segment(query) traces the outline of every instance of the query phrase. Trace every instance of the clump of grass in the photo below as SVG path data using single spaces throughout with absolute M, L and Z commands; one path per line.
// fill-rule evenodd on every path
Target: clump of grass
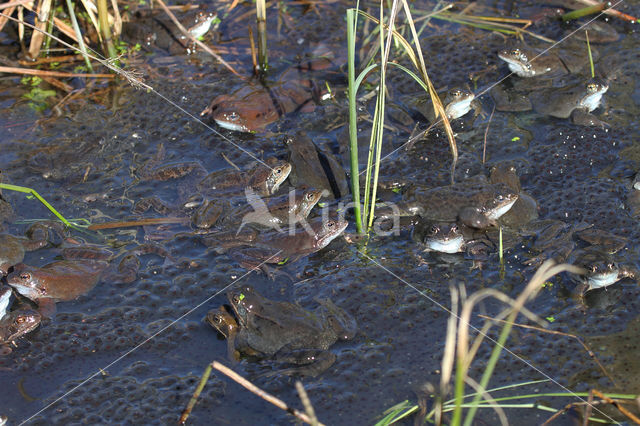
M 368 231 L 373 224 L 384 129 L 386 82 L 386 73 L 389 65 L 405 72 L 421 85 L 430 96 L 436 112 L 436 117 L 441 117 L 449 142 L 453 159 L 452 163 L 454 168 L 457 160 L 457 148 L 451 127 L 445 113 L 444 108 L 429 78 L 409 6 L 405 0 L 393 0 L 389 17 L 385 19 L 384 10 L 381 4 L 379 20 L 357 8 L 347 10 L 347 25 L 349 122 L 351 181 L 357 232 L 365 232 L 364 223 Z M 364 203 L 361 211 L 358 152 L 356 99 L 358 89 L 365 79 L 374 71 L 378 72 L 377 96 L 369 146 L 369 152 L 365 170 Z M 355 43 L 358 14 L 376 24 L 379 36 L 379 62 L 367 65 L 356 78 L 355 71 Z M 409 58 L 418 74 L 397 63 L 389 60 L 392 43 L 397 43 Z M 399 33 L 395 30 L 395 20 L 401 7 L 404 11 L 407 24 L 411 30 L 414 47 Z
M 546 261 L 538 270 L 521 293 L 515 300 L 494 289 L 481 290 L 464 299 L 464 289 L 451 288 L 452 301 L 442 362 L 440 387 L 435 398 L 434 408 L 426 414 L 424 419 L 439 424 L 445 413 L 451 413 L 451 425 L 469 425 L 473 424 L 477 410 L 489 408 L 494 410 L 502 422 L 506 422 L 503 408 L 532 408 L 556 413 L 556 409 L 539 404 L 540 397 L 587 397 L 588 393 L 563 392 L 542 394 L 534 392 L 497 398 L 492 398 L 491 393 L 508 389 L 513 393 L 514 389 L 544 382 L 549 380 L 521 383 L 490 389 L 488 385 L 516 318 L 520 313 L 538 324 L 544 324 L 544 321 L 525 308 L 525 303 L 534 298 L 545 282 L 555 275 L 565 271 L 581 275 L 585 271 L 573 265 L 563 264 L 557 265 L 552 261 Z M 487 319 L 483 327 L 477 331 L 477 337 L 471 342 L 470 336 L 471 318 L 474 307 L 485 298 L 494 298 L 510 306 L 495 318 Z M 469 376 L 470 367 L 481 345 L 485 340 L 490 329 L 498 323 L 503 324 L 497 339 L 492 341 L 494 345 L 480 381 L 476 383 Z M 384 416 L 376 425 L 389 425 L 418 412 L 420 407 L 405 400 L 385 411 Z M 632 399 L 637 395 L 608 395 L 613 398 Z M 452 387 L 454 395 L 453 399 L 443 400 L 450 392 Z M 474 391 L 466 394 L 466 386 L 472 387 Z M 517 399 L 519 403 L 510 403 Z
M 18 8 L 13 6 L 4 8 L 0 22 L 0 31 L 9 18 L 17 9 L 20 32 L 20 40 L 24 39 L 24 32 L 25 24 L 22 11 L 23 7 L 38 15 L 28 50 L 28 56 L 35 60 L 41 54 L 43 46 L 48 47 L 54 38 L 50 36 L 54 30 L 58 31 L 71 39 L 78 44 L 78 49 L 83 55 L 88 69 L 92 72 L 92 68 L 78 20 L 79 16 L 87 17 L 89 22 L 84 27 L 94 29 L 98 39 L 105 43 L 105 55 L 112 58 L 117 57 L 117 51 L 114 46 L 113 37 L 119 37 L 121 30 L 122 22 L 116 1 L 112 0 L 111 4 L 112 8 L 110 13 L 108 9 L 107 0 L 97 0 L 97 5 L 91 0 L 82 0 L 84 8 L 82 15 L 76 15 L 74 3 L 70 0 L 66 0 L 66 5 L 68 16 L 71 22 L 71 27 L 62 20 L 54 16 L 58 9 L 53 8 L 52 0 L 43 0 L 36 10 L 33 5 L 23 4 Z M 97 10 L 98 17 L 94 16 Z

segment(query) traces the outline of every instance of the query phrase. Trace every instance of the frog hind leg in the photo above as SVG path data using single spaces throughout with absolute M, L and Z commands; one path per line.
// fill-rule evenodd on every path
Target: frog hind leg
M 261 374 L 259 377 L 270 377 L 278 375 L 299 376 L 306 376 L 315 377 L 327 370 L 336 361 L 336 355 L 329 351 L 320 351 L 314 350 L 303 349 L 283 353 L 279 352 L 274 356 L 278 362 L 282 362 L 299 365 L 298 366 L 284 369 L 276 370 Z
M 574 124 L 586 126 L 598 126 L 603 128 L 610 125 L 604 121 L 600 120 L 592 114 L 586 111 L 587 110 L 578 109 L 573 111 L 571 115 L 571 119 Z
M 269 266 L 269 264 L 276 264 L 285 263 L 288 259 L 278 252 L 272 253 L 256 247 L 250 247 L 230 251 L 229 253 L 230 257 L 239 263 L 244 269 L 253 270 L 261 269 L 270 279 L 275 280 L 277 273 L 283 273 L 275 268 Z
M 140 267 L 140 261 L 137 255 L 129 254 L 122 259 L 116 268 L 111 266 L 105 270 L 100 279 L 104 282 L 122 283 L 127 284 L 136 280 L 138 271 Z

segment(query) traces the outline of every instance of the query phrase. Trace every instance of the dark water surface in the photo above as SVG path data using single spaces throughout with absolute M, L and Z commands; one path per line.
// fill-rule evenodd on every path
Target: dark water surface
M 103 283 L 75 301 L 57 303 L 58 315 L 21 340 L 9 355 L 0 356 L 0 415 L 7 415 L 13 425 L 29 418 L 31 423 L 176 423 L 207 363 L 215 359 L 227 364 L 226 344 L 202 319 L 207 311 L 227 302 L 222 292 L 125 357 L 121 356 L 247 272 L 230 257 L 205 247 L 186 225 L 105 230 L 100 235 L 72 233 L 77 239 L 125 250 L 151 238 L 163 244 L 175 259 L 174 263 L 143 255 L 140 276 L 132 284 Z M 522 263 L 534 255 L 531 236 L 519 236 L 517 245 L 506 251 L 502 277 L 496 252 L 478 270 L 461 254 L 448 261 L 427 256 L 427 264 L 415 257 L 418 250 L 408 229 L 393 237 L 372 238 L 363 250 L 381 266 L 374 264 L 341 237 L 306 259 L 282 267 L 296 282 L 279 274 L 274 282 L 255 272 L 240 280 L 269 297 L 315 307 L 314 297 L 328 298 L 355 317 L 359 327 L 356 338 L 332 346 L 338 361 L 319 377 L 302 379 L 321 421 L 327 424 L 372 424 L 384 409 L 406 399 L 416 401 L 416 392 L 425 382 L 438 383 L 448 314 L 411 286 L 445 306 L 450 306 L 449 286 L 463 285 L 468 293 L 491 287 L 516 298 L 535 271 Z M 135 200 L 153 195 L 176 204 L 184 195 L 184 180 L 141 180 L 136 172 L 164 146 L 166 154 L 159 164 L 198 160 L 208 172 L 229 167 L 222 155 L 246 170 L 254 160 L 159 97 L 119 82 L 87 86 L 86 92 L 61 108 L 60 116 L 50 109 L 36 113 L 21 96 L 28 91 L 18 77 L 4 76 L 0 83 L 0 167 L 7 182 L 34 188 L 68 218 L 85 217 L 95 222 L 141 218 L 131 212 Z M 606 106 L 595 113 L 611 128 L 580 127 L 562 119 L 543 117 L 535 113 L 494 113 L 487 137 L 487 165 L 482 165 L 482 146 L 492 102 L 487 94 L 481 98 L 486 117 L 464 118 L 455 124 L 461 156 L 456 179 L 487 172 L 491 166 L 507 160 L 516 165 L 524 189 L 538 201 L 540 219 L 558 219 L 570 224 L 584 222 L 630 239 L 625 249 L 615 255 L 616 262 L 637 269 L 640 230 L 633 211 L 626 203 L 634 174 L 640 169 L 640 87 L 639 34 L 634 26 L 617 20 L 609 21 L 622 35 L 617 42 L 596 45 L 602 59 L 595 68 L 606 72 L 614 63 L 622 65 L 605 96 Z M 609 381 L 575 340 L 527 330 L 515 329 L 506 346 L 516 355 L 503 354 L 490 387 L 551 377 L 556 381 L 527 388 L 521 393 L 570 391 L 640 392 L 640 366 L 638 359 L 640 287 L 629 278 L 609 288 L 597 306 L 582 307 L 571 293 L 576 283 L 560 275 L 527 307 L 542 317 L 554 317 L 549 329 L 576 334 L 589 344 L 616 382 Z M 495 52 L 505 47 L 504 36 L 434 20 L 421 39 L 430 74 L 437 89 L 469 84 L 475 93 L 508 73 Z M 158 50 L 140 56 L 135 65 L 147 75 L 146 83 L 195 116 L 215 97 L 243 84 L 223 67 L 213 63 L 204 55 L 178 56 Z M 268 9 L 272 65 L 282 69 L 320 41 L 337 53 L 345 49 L 345 3 L 312 6 L 290 5 L 282 12 L 279 28 L 275 9 Z M 310 112 L 286 117 L 260 135 L 239 134 L 219 129 L 225 136 L 260 159 L 288 156 L 281 135 L 303 130 L 321 146 L 338 154 L 346 168 L 349 153 L 345 145 L 347 113 L 344 91 L 337 83 L 337 101 Z M 189 420 L 195 424 L 287 424 L 292 418 L 219 375 L 212 376 Z M 441 185 L 449 183 L 450 155 L 445 137 L 437 130 L 407 153 L 403 149 L 384 160 L 381 174 L 384 180 L 402 179 L 413 183 Z M 385 132 L 385 154 L 403 145 L 419 116 L 403 102 L 420 91 L 417 85 L 395 69 L 389 75 L 389 123 L 397 130 Z M 252 7 L 245 3 L 232 12 L 219 28 L 222 47 L 243 49 L 223 56 L 243 74 L 250 75 L 246 18 L 238 19 Z M 268 391 L 299 408 L 299 401 L 290 376 L 256 377 L 278 366 L 243 361 L 233 368 Z M 17 193 L 4 192 L 21 220 L 51 217 L 42 205 Z M 477 5 L 484 15 L 530 16 L 540 9 L 512 2 L 490 2 L 490 10 Z M 540 424 L 549 416 L 546 412 L 513 410 L 506 413 L 514 424 Z M 25 263 L 41 266 L 60 255 L 55 247 L 26 254 Z M 530 29 L 557 40 L 569 29 L 550 21 Z M 478 381 L 491 348 L 481 348 L 471 374 Z M 43 408 L 101 368 L 106 370 L 40 413 Z M 366 159 L 369 124 L 363 120 L 361 159 Z M 640 3 L 628 0 L 621 10 L 640 16 Z M 503 307 L 493 302 L 480 306 L 481 313 L 496 314 Z M 7 226 L 10 233 L 21 235 L 29 225 L 18 222 Z M 546 399 L 558 409 L 575 399 Z M 429 11 L 435 2 L 417 2 L 415 7 Z M 483 412 L 487 424 L 495 424 L 493 413 Z M 374 99 L 361 109 L 373 115 Z M 11 49 L 9 37 L 3 37 L 4 49 Z M 150 210 L 141 217 L 162 217 Z

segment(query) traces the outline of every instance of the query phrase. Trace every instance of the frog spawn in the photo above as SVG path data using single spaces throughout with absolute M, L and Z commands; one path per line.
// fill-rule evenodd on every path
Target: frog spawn
M 165 424 L 174 423 L 179 416 L 180 405 L 191 397 L 194 388 L 199 380 L 198 376 L 191 374 L 177 375 L 157 374 L 153 365 L 143 361 L 137 361 L 127 366 L 116 374 L 106 374 L 81 386 L 78 380 L 67 381 L 57 393 L 51 396 L 45 403 L 56 401 L 57 408 L 55 412 L 37 416 L 31 421 L 36 425 L 47 425 L 53 423 L 64 423 L 89 422 L 93 424 L 110 424 L 134 421 L 143 423 L 151 419 Z M 210 420 L 209 410 L 214 410 L 218 405 L 220 400 L 226 393 L 226 383 L 212 375 L 206 387 L 198 399 L 198 406 L 208 411 L 195 410 L 188 420 L 202 423 Z M 65 398 L 55 401 L 64 394 Z

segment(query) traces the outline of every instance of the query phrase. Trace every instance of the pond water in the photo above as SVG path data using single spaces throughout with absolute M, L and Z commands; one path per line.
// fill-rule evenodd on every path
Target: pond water
M 533 229 L 514 231 L 501 268 L 495 248 L 479 261 L 461 253 L 445 257 L 426 253 L 412 240 L 410 224 L 391 236 L 372 236 L 366 244 L 349 243 L 341 236 L 316 253 L 280 266 L 273 280 L 262 272 L 247 273 L 235 257 L 207 246 L 189 223 L 69 232 L 76 241 L 99 245 L 121 253 L 152 240 L 171 253 L 171 260 L 145 254 L 136 280 L 130 283 L 104 281 L 79 299 L 58 303 L 56 316 L 16 342 L 10 353 L 0 356 L 1 412 L 11 423 L 176 423 L 207 364 L 214 360 L 230 365 L 226 343 L 203 319 L 207 312 L 227 303 L 226 290 L 248 284 L 270 299 L 295 302 L 310 310 L 318 306 L 314 300 L 329 298 L 356 319 L 357 336 L 330 346 L 337 361 L 319 376 L 302 378 L 320 421 L 326 424 L 372 424 L 388 407 L 407 399 L 414 401 L 426 382 L 439 383 L 448 316 L 451 286 L 463 286 L 468 294 L 490 287 L 516 298 L 536 270 L 525 262 L 541 254 Z M 207 121 L 216 133 L 194 119 L 217 96 L 231 93 L 248 84 L 202 53 L 173 52 L 155 45 L 130 62 L 161 97 L 120 80 L 109 83 L 69 81 L 83 91 L 58 107 L 37 111 L 24 96 L 30 89 L 18 77 L 5 75 L 0 82 L 0 168 L 5 182 L 33 188 L 68 218 L 86 218 L 95 223 L 184 215 L 178 208 L 165 213 L 132 211 L 137 201 L 153 195 L 174 206 L 197 193 L 192 175 L 166 180 L 151 179 L 144 172 L 170 163 L 197 162 L 208 172 L 230 169 L 229 161 L 246 171 L 260 161 L 289 158 L 283 137 L 302 131 L 325 151 L 333 153 L 348 171 L 347 113 L 344 66 L 313 72 L 315 80 L 329 79 L 336 97 L 310 111 L 296 110 L 255 134 L 226 131 Z M 640 236 L 632 182 L 640 167 L 640 68 L 637 27 L 619 20 L 607 20 L 620 36 L 617 41 L 593 44 L 599 55 L 594 67 L 610 80 L 604 105 L 593 113 L 610 126 L 583 126 L 535 112 L 492 111 L 493 101 L 488 92 L 478 97 L 484 114 L 468 115 L 454 122 L 460 156 L 454 178 L 459 182 L 506 162 L 516 167 L 523 190 L 536 200 L 538 219 L 567 224 L 551 247 L 570 245 L 569 262 L 588 246 L 570 232 L 587 225 L 628 239 L 624 248 L 611 256 L 615 263 L 631 270 L 640 268 L 637 240 Z M 527 307 L 541 317 L 552 320 L 548 329 L 577 335 L 589 345 L 610 375 L 608 379 L 575 339 L 515 328 L 490 383 L 491 387 L 547 378 L 554 380 L 525 388 L 520 393 L 600 390 L 625 393 L 640 393 L 640 366 L 636 356 L 639 337 L 640 288 L 633 277 L 587 294 L 583 302 L 575 294 L 576 282 L 566 274 L 555 277 Z M 416 125 L 427 127 L 414 105 L 422 89 L 398 69 L 389 69 L 389 91 L 381 177 L 382 181 L 435 187 L 450 184 L 451 156 L 444 132 L 435 129 L 408 150 L 402 148 Z M 433 19 L 420 35 L 429 74 L 438 89 L 466 86 L 477 94 L 508 74 L 507 66 L 496 54 L 514 41 L 498 33 Z M 319 45 L 335 53 L 334 63 L 343 64 L 346 41 L 345 1 L 325 4 L 294 4 L 268 7 L 269 46 L 273 80 Z M 280 424 L 293 419 L 219 374 L 213 374 L 189 419 L 194 424 Z M 222 20 L 215 39 L 225 58 L 243 77 L 252 75 L 247 26 L 253 24 L 251 4 L 241 4 Z M 231 368 L 293 406 L 300 407 L 293 376 L 261 376 L 282 367 L 277 362 L 242 360 Z M 35 200 L 7 190 L 2 192 L 17 214 L 4 231 L 22 236 L 33 219 L 52 218 L 47 209 Z M 476 2 L 474 15 L 531 17 L 547 9 L 524 2 Z M 364 165 L 375 98 L 361 101 L 360 163 Z M 528 30 L 558 40 L 588 20 L 566 26 L 542 19 Z M 60 258 L 60 245 L 26 253 L 24 263 L 38 267 Z M 550 416 L 545 411 L 506 410 L 511 423 L 538 424 Z M 482 346 L 470 374 L 479 381 L 492 347 Z M 14 59 L 16 47 L 7 32 L 2 33 L 2 54 Z M 504 306 L 492 301 L 480 305 L 477 312 L 495 316 Z M 589 77 L 586 70 L 552 83 L 558 86 Z M 640 16 L 640 2 L 627 1 L 619 9 Z M 576 398 L 544 398 L 546 403 L 559 409 Z M 423 13 L 435 7 L 434 1 L 412 4 Z M 575 48 L 562 43 L 555 50 L 561 58 Z M 484 410 L 479 417 L 494 425 L 495 413 Z M 203 4 L 222 15 L 228 4 Z M 390 191 L 382 196 L 397 203 L 403 196 Z M 504 84 L 516 86 L 522 82 L 511 76 Z M 350 211 L 348 233 L 356 232 Z M 481 327 L 484 320 L 473 316 L 472 324 Z M 287 194 L 287 180 L 278 193 Z M 546 45 L 527 37 L 537 47 Z M 350 193 L 338 201 L 350 202 Z

